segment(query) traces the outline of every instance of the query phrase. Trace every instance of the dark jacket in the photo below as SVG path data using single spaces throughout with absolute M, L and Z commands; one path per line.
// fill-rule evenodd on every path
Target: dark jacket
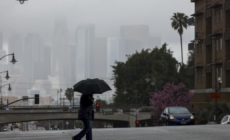
M 94 113 L 92 103 L 93 105 L 92 98 L 93 98 L 92 95 L 82 95 L 80 99 L 80 108 L 78 112 L 78 119 L 81 120 L 93 120 L 94 118 Z

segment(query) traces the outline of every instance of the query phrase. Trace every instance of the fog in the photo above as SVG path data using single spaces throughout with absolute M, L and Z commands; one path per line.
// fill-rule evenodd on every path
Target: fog
M 6 82 L 2 73 L 3 84 L 11 82 L 13 88 L 12 92 L 8 92 L 5 88 L 2 89 L 5 96 L 31 96 L 36 93 L 52 98 L 56 100 L 57 92 L 61 87 L 64 91 L 67 87 L 71 87 L 79 80 L 86 78 L 93 78 L 98 77 L 106 80 L 112 86 L 110 65 L 114 60 L 125 61 L 124 55 L 118 52 L 123 50 L 119 48 L 116 56 L 112 56 L 112 52 L 104 57 L 108 60 L 102 64 L 101 60 L 105 60 L 101 57 L 103 51 L 103 47 L 107 49 L 107 53 L 111 51 L 112 41 L 119 42 L 124 42 L 121 32 L 121 27 L 128 27 L 127 30 L 132 30 L 131 26 L 141 25 L 144 31 L 143 36 L 148 35 L 152 39 L 150 45 L 146 45 L 142 42 L 142 46 L 139 50 L 143 48 L 153 48 L 166 42 L 168 46 L 174 53 L 174 57 L 180 62 L 181 60 L 180 39 L 178 33 L 171 28 L 171 23 L 170 19 L 174 12 L 182 12 L 189 16 L 194 12 L 194 4 L 187 0 L 29 0 L 22 4 L 15 0 L 0 0 L 0 31 L 2 35 L 2 42 L 4 51 L 0 54 L 4 54 L 15 52 L 15 56 L 18 61 L 15 65 L 5 62 L 11 60 L 10 56 L 1 62 L 1 71 L 8 70 L 12 78 Z M 81 33 L 84 28 L 93 32 L 85 32 L 93 40 L 88 47 L 102 45 L 101 51 L 93 50 L 94 58 L 89 58 L 90 62 L 86 64 L 85 55 L 77 54 L 72 54 L 73 51 L 84 52 L 83 47 L 79 48 L 77 44 L 83 39 Z M 183 37 L 184 57 L 184 63 L 187 59 L 187 45 L 194 37 L 193 26 L 184 31 Z M 106 100 L 110 102 L 114 90 L 98 97 Z M 101 62 L 100 67 L 89 67 L 98 62 Z M 134 50 L 126 50 L 126 53 L 132 53 Z M 47 101 L 48 104 L 58 104 L 54 102 Z M 110 47 L 104 45 L 111 43 Z M 62 27 L 57 27 L 60 22 Z M 48 51 L 50 54 L 43 54 Z M 17 42 L 14 40 L 20 40 Z M 21 50 L 17 50 L 21 47 Z M 92 72 L 97 71 L 98 73 Z

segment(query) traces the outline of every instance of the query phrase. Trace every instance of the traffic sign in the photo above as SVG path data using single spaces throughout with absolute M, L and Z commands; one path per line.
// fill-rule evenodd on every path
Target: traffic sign
M 211 96 L 211 98 L 215 99 L 216 97 L 216 99 L 221 97 L 220 93 L 212 93 Z
M 123 114 L 123 110 L 122 109 L 118 109 L 118 114 Z
M 103 115 L 113 115 L 114 113 L 112 109 L 103 109 Z
M 139 114 L 139 110 L 137 109 L 135 109 L 134 112 L 135 114 Z

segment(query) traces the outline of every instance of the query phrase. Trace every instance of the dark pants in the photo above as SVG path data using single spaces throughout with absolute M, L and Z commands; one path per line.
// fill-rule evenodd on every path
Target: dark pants
M 92 140 L 92 124 L 91 120 L 82 120 L 84 124 L 84 130 L 83 128 L 81 132 L 79 132 L 75 137 L 74 135 L 74 140 L 81 140 L 84 136 L 85 134 L 86 136 L 86 140 Z

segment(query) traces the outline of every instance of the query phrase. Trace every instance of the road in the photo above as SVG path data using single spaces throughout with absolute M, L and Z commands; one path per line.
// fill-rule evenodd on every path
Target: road
M 229 131 L 230 129 L 230 125 L 204 125 L 202 126 L 172 126 L 154 127 L 132 128 L 117 128 L 97 129 L 93 129 L 93 140 L 230 140 L 230 135 Z M 80 131 L 80 128 L 75 130 L 71 130 L 61 131 L 63 130 L 55 131 L 47 131 L 13 132 L 0 132 L 0 140 L 71 140 L 71 136 L 72 136 Z

